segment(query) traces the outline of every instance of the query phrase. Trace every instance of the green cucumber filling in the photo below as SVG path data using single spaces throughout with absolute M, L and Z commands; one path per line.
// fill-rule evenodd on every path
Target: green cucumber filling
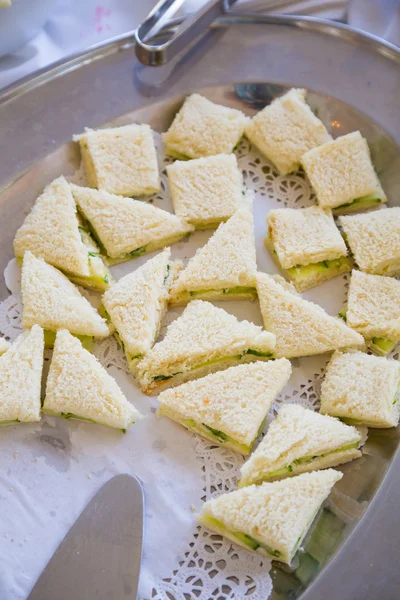
M 14 423 L 18 423 L 22 422 L 18 419 L 10 419 L 12 420 L 8 420 L 0 421 L 0 425 L 6 425 Z
M 206 437 L 214 439 L 218 444 L 222 444 L 227 443 L 238 452 L 245 454 L 249 453 L 254 442 L 256 438 L 254 440 L 249 446 L 244 444 L 242 444 L 222 431 L 218 430 L 206 425 L 205 423 L 198 423 L 193 420 L 189 419 L 182 422 L 188 429 Z
M 92 352 L 93 337 L 84 335 L 74 334 L 72 333 L 73 336 L 80 340 L 83 347 L 90 352 Z M 53 348 L 55 342 L 56 336 L 56 332 L 51 331 L 47 330 L 44 330 L 44 340 L 46 348 Z
M 213 359 L 199 364 L 191 368 L 190 371 L 192 371 L 211 365 L 233 360 L 237 361 L 241 360 L 243 356 L 248 355 L 253 355 L 262 358 L 266 359 L 273 358 L 273 354 L 270 352 L 263 352 L 253 349 L 248 349 L 240 354 L 226 357 Z M 182 373 L 183 372 L 179 371 L 170 375 L 163 374 L 157 375 L 152 378 L 153 381 L 164 381 L 173 378 L 173 377 Z
M 347 322 L 347 303 L 346 303 L 338 314 L 338 317 L 342 319 L 345 322 Z
M 122 350 L 126 355 L 128 362 L 131 362 L 132 360 L 141 358 L 143 355 L 141 354 L 133 355 L 127 352 L 126 352 L 124 343 L 117 331 L 115 331 L 114 334 L 115 337 Z M 107 313 L 104 309 L 104 313 L 107 314 Z
M 264 481 L 273 477 L 277 477 L 282 475 L 286 475 L 293 472 L 296 466 L 297 465 L 310 464 L 316 460 L 331 456 L 337 453 L 347 451 L 358 448 L 360 442 L 355 442 L 355 443 L 345 446 L 339 448 L 325 454 L 309 456 L 305 456 L 295 460 L 290 464 L 275 471 L 269 473 L 263 476 L 258 480 L 254 483 L 259 484 Z
M 351 260 L 346 256 L 342 256 L 342 257 L 335 259 L 323 261 L 302 266 L 300 265 L 284 270 L 290 279 L 296 283 L 300 283 L 304 280 L 310 279 L 319 275 L 323 275 L 327 277 L 332 277 L 346 269 L 350 271 L 351 269 Z
M 90 423 L 97 424 L 110 427 L 110 426 L 103 423 L 101 423 L 92 419 L 80 416 L 76 414 L 68 412 L 69 413 L 57 413 L 53 411 L 44 409 L 43 407 L 43 412 L 50 415 L 64 418 L 68 420 L 70 419 L 74 419 Z M 124 428 L 120 428 L 121 433 L 126 433 L 126 429 Z
M 382 355 L 386 355 L 391 352 L 396 344 L 396 342 L 387 338 L 373 337 L 368 344 L 371 350 L 377 353 Z
M 104 283 L 108 284 L 110 280 L 109 272 L 101 257 L 98 246 L 96 246 L 95 239 L 89 230 L 83 225 L 79 225 L 78 227 L 83 244 L 86 246 L 88 254 L 88 260 L 90 272 L 91 273 L 89 277 L 79 277 L 78 279 L 83 281 L 87 280 L 91 280 L 95 282 Z
M 281 556 L 281 552 L 279 550 L 273 549 L 264 543 L 256 539 L 249 535 L 242 532 L 228 530 L 222 522 L 215 518 L 208 516 L 203 517 L 203 522 L 206 527 L 209 527 L 214 530 L 220 531 L 222 535 L 227 534 L 233 536 L 244 545 L 250 549 L 255 551 L 262 547 L 271 557 L 277 558 Z
M 341 205 L 333 209 L 332 211 L 335 215 L 339 211 L 346 209 L 346 212 L 358 211 L 359 210 L 366 209 L 381 203 L 382 199 L 381 194 L 377 192 L 374 192 L 370 194 L 359 198 L 357 198 L 350 202 Z
M 236 287 L 220 289 L 205 289 L 190 291 L 188 292 L 189 296 L 194 297 L 203 296 L 210 293 L 214 294 L 223 295 L 238 295 L 243 294 L 256 295 L 257 293 L 255 287 L 237 286 Z

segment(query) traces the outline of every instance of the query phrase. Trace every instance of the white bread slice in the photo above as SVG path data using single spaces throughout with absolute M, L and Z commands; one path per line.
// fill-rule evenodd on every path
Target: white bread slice
M 343 228 L 348 244 L 358 266 L 361 270 L 371 274 L 394 276 L 400 275 L 400 207 L 395 207 L 360 215 L 339 217 L 340 224 Z
M 293 88 L 281 97 L 277 98 L 256 115 L 245 128 L 245 134 L 248 138 L 276 167 L 280 173 L 284 175 L 299 169 L 301 156 L 308 151 L 325 143 L 332 139 L 324 125 L 314 114 L 306 102 L 306 90 Z
M 110 376 L 93 354 L 84 349 L 78 339 L 73 336 L 66 330 L 61 330 L 57 334 L 51 363 L 46 386 L 46 393 L 43 406 L 43 412 L 49 414 L 66 418 L 74 418 L 124 430 L 140 418 L 138 411 L 127 400 L 114 378 Z
M 157 338 L 160 326 L 167 307 L 169 292 L 175 273 L 174 265 L 170 261 L 170 249 L 168 248 L 147 262 L 135 271 L 123 277 L 104 294 L 102 302 L 118 334 L 129 362 L 134 364 L 148 352 Z
M 116 262 L 130 259 L 147 252 L 162 248 L 175 242 L 194 230 L 194 227 L 184 222 L 174 215 L 145 202 L 110 194 L 107 192 L 71 185 L 72 191 L 78 206 L 104 247 L 108 255 Z
M 257 360 L 267 360 L 272 357 L 275 346 L 275 336 L 250 322 L 246 321 L 238 321 L 235 317 L 207 302 L 200 300 L 194 300 L 188 304 L 181 316 L 170 324 L 163 340 L 157 343 L 137 366 L 137 375 L 144 392 L 151 395 L 157 392 L 229 367 L 244 362 L 253 362 Z
M 222 154 L 188 161 L 178 161 L 167 167 L 168 182 L 175 213 L 178 217 L 188 222 L 199 229 L 214 227 L 221 222 L 229 219 L 240 206 L 242 201 L 243 178 L 238 168 L 236 156 L 232 155 Z
M 359 446 L 362 440 L 361 433 L 354 427 L 349 426 L 332 417 L 325 416 L 296 404 L 289 404 L 281 407 L 275 420 L 271 423 L 265 436 L 255 451 L 242 467 L 239 487 L 295 476 L 301 473 L 339 465 L 352 460 L 361 456 Z
M 20 335 L 0 358 L 0 425 L 17 422 L 32 422 L 40 420 L 41 402 L 41 383 L 43 364 L 44 340 L 43 329 L 35 324 L 31 330 Z
M 394 278 L 368 274 L 354 270 L 351 277 L 347 304 L 346 321 L 349 326 L 363 335 L 366 339 L 379 338 L 385 338 L 395 341 L 400 341 L 400 282 Z
M 338 208 L 351 203 L 355 200 L 374 194 L 379 195 L 380 203 L 385 203 L 387 199 L 372 165 L 368 144 L 359 131 L 356 131 L 340 137 L 308 152 L 302 156 L 301 161 L 305 171 L 316 193 L 319 205 L 324 208 Z
M 37 258 L 30 252 L 26 252 L 23 259 L 21 283 L 23 304 L 22 324 L 26 329 L 38 324 L 48 331 L 56 331 L 67 328 L 71 333 L 102 338 L 107 337 L 110 333 L 107 323 L 81 294 L 76 286 L 64 275 L 54 267 L 46 263 L 43 259 Z
M 285 563 L 289 564 L 300 546 L 322 504 L 329 494 L 334 484 L 342 478 L 343 474 L 332 469 L 321 471 L 315 471 L 272 483 L 266 482 L 258 486 L 254 485 L 222 495 L 205 503 L 198 518 L 200 524 L 224 536 L 247 549 L 253 549 L 260 554 Z
M 399 421 L 400 399 L 399 395 L 400 373 L 400 362 L 359 352 L 342 353 L 336 352 L 329 363 L 321 388 L 321 413 L 338 417 L 349 423 L 377 428 L 397 427 Z
M 289 208 L 270 210 L 267 216 L 268 231 L 280 264 L 284 270 L 300 265 L 302 266 L 335 259 L 347 255 L 346 245 L 334 221 L 332 214 L 329 209 L 325 210 L 317 206 L 312 206 L 302 209 L 293 209 Z
M 225 223 L 221 224 L 205 246 L 197 250 L 196 254 L 190 260 L 186 267 L 179 275 L 171 290 L 170 304 L 184 304 L 195 297 L 211 300 L 217 300 L 244 298 L 254 299 L 256 295 L 256 275 L 257 271 L 253 216 L 250 210 L 243 208 L 235 212 L 233 216 Z
M 4 354 L 9 348 L 10 347 L 10 343 L 3 338 L 1 336 L 0 341 L 0 355 Z
M 162 392 L 158 398 L 160 406 L 156 416 L 166 416 L 208 439 L 243 454 L 249 453 L 259 434 L 271 405 L 288 381 L 292 371 L 290 362 L 285 358 L 267 362 L 259 361 L 232 367 L 224 371 L 211 374 L 201 379 L 186 383 L 176 388 Z
M 160 182 L 156 151 L 152 131 L 149 125 L 130 124 L 125 126 L 98 130 L 87 129 L 84 134 L 75 135 L 73 139 L 80 144 L 81 154 L 87 180 L 90 187 L 125 196 L 136 196 L 152 194 L 160 190 Z
M 279 283 L 267 274 L 259 273 L 257 277 L 257 287 L 260 306 L 265 328 L 274 333 L 277 339 L 276 344 L 275 356 L 288 358 L 305 356 L 324 353 L 340 348 L 353 347 L 363 347 L 364 341 L 362 336 L 348 327 L 338 318 L 330 316 L 318 305 L 308 301 L 286 289 Z
M 215 155 L 222 153 L 227 154 L 231 153 L 241 138 L 248 119 L 241 111 L 217 104 L 198 94 L 192 94 L 186 98 L 184 104 L 176 115 L 168 131 L 162 135 L 165 146 L 165 150 L 168 155 L 178 158 L 197 158 Z
M 59 177 L 46 187 L 43 193 L 39 196 L 30 212 L 16 234 L 14 241 L 14 251 L 17 258 L 22 258 L 25 252 L 30 251 L 50 264 L 60 269 L 70 278 L 80 277 L 79 283 L 87 287 L 105 290 L 108 286 L 106 281 L 100 282 L 108 272 L 103 264 L 99 255 L 99 250 L 90 237 L 85 231 L 85 241 L 88 237 L 89 244 L 85 244 L 82 238 L 81 225 L 77 213 L 77 208 L 68 183 L 63 177 Z M 99 266 L 99 260 L 103 276 L 96 285 L 96 276 Z

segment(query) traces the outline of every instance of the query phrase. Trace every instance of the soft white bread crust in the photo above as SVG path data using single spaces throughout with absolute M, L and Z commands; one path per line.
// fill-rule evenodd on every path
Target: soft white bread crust
M 277 340 L 276 345 L 275 356 L 296 357 L 325 353 L 339 348 L 354 347 L 364 347 L 364 341 L 362 336 L 348 327 L 338 318 L 330 316 L 318 305 L 305 300 L 300 296 L 291 292 L 267 274 L 259 273 L 257 277 L 257 287 L 260 306 L 265 328 L 275 334 Z
M 50 331 L 57 331 L 61 329 L 68 329 L 72 333 L 103 338 L 110 334 L 109 328 L 105 321 L 88 301 L 81 294 L 76 286 L 70 282 L 68 278 L 55 268 L 47 264 L 43 259 L 37 258 L 30 252 L 26 252 L 23 259 L 21 283 L 23 304 L 22 324 L 24 328 L 31 328 L 35 323 Z
M 334 208 L 350 202 L 373 193 L 379 193 L 382 202 L 386 202 L 387 200 L 372 164 L 368 145 L 366 140 L 361 136 L 360 132 L 356 131 L 340 137 L 317 148 L 311 150 L 302 156 L 301 161 L 305 171 L 316 193 L 319 205 L 325 208 Z
M 107 192 L 71 185 L 72 191 L 79 208 L 85 217 L 90 223 L 107 252 L 108 256 L 117 259 L 132 258 L 126 255 L 133 251 L 148 246 L 150 251 L 165 246 L 169 239 L 182 237 L 193 231 L 194 227 L 184 222 L 174 215 L 145 202 L 114 195 Z
M 341 216 L 339 220 L 345 234 L 352 253 L 359 268 L 368 273 L 382 275 L 395 276 L 400 274 L 400 207 L 393 207 L 360 215 L 348 216 Z
M 157 160 L 157 156 L 151 128 L 146 124 L 142 125 L 132 124 L 125 126 L 94 131 L 87 128 L 84 134 L 76 135 L 73 139 L 79 143 L 88 185 L 113 194 L 118 194 L 127 196 L 152 194 L 160 190 L 160 181 Z
M 195 256 L 191 259 L 186 267 L 180 274 L 171 291 L 171 304 L 178 304 L 186 302 L 191 298 L 184 292 L 192 292 L 210 290 L 219 290 L 237 287 L 248 287 L 255 288 L 257 271 L 253 216 L 250 210 L 244 208 L 239 210 L 225 223 L 221 224 L 205 246 L 197 250 Z M 232 299 L 231 295 L 226 295 L 226 299 Z
M 241 204 L 242 198 L 243 178 L 238 168 L 236 156 L 232 154 L 222 154 L 188 161 L 178 161 L 167 167 L 168 183 L 175 214 L 182 219 L 187 221 L 198 228 L 205 228 L 212 227 L 232 216 Z
M 245 128 L 245 134 L 249 139 L 276 167 L 281 174 L 286 174 L 296 170 L 300 167 L 300 159 L 306 152 L 327 142 L 333 140 L 324 125 L 314 114 L 305 100 L 307 90 L 301 89 L 292 89 L 281 97 L 276 99 L 256 115 Z
M 7 421 L 33 422 L 40 420 L 41 402 L 41 381 L 43 364 L 44 338 L 43 329 L 35 324 L 31 330 L 20 335 L 16 340 L 0 358 L 0 423 Z
M 46 386 L 46 394 L 43 407 L 43 412 L 70 418 L 78 417 L 114 428 L 126 429 L 140 417 L 139 412 L 127 400 L 114 378 L 110 376 L 93 354 L 84 349 L 78 339 L 73 336 L 65 329 L 57 333 L 54 349 Z
M 17 232 L 14 241 L 14 251 L 16 256 L 22 258 L 26 250 L 30 251 L 50 264 L 69 273 L 85 277 L 90 275 L 88 252 L 82 241 L 78 227 L 78 221 L 76 205 L 68 183 L 62 176 L 49 184 L 38 198 L 24 222 Z
M 294 404 L 287 404 L 280 409 L 276 418 L 269 427 L 267 433 L 254 452 L 241 469 L 241 476 L 240 485 L 247 485 L 260 482 L 264 479 L 278 479 L 299 474 L 301 472 L 317 470 L 324 461 L 324 467 L 335 466 L 352 459 L 361 456 L 361 452 L 356 448 L 343 452 L 334 452 L 341 448 L 361 442 L 361 434 L 356 428 L 343 424 L 337 419 L 323 415 Z M 317 461 L 296 464 L 296 460 L 307 457 L 319 457 L 331 452 L 333 454 Z M 290 466 L 291 470 L 276 477 L 270 477 L 273 473 Z
M 368 274 L 354 270 L 351 277 L 347 304 L 346 323 L 367 338 L 382 337 L 396 341 L 400 341 L 400 281 L 389 277 Z
M 125 352 L 133 357 L 139 355 L 144 355 L 152 346 L 158 334 L 160 324 L 165 312 L 169 293 L 169 281 L 168 272 L 171 267 L 169 262 L 170 258 L 170 249 L 168 248 L 147 262 L 135 271 L 123 277 L 103 295 L 103 304 L 124 345 Z
M 4 338 L 0 338 L 0 355 L 4 354 L 9 348 L 10 347 L 10 343 L 5 340 Z
M 321 387 L 321 413 L 347 419 L 355 420 L 357 423 L 372 427 L 384 428 L 397 426 L 399 419 L 399 402 L 394 403 L 400 380 L 400 364 L 396 361 L 357 352 L 344 353 L 336 352 L 328 365 L 326 374 Z
M 181 157 L 197 158 L 215 155 L 222 153 L 227 154 L 231 153 L 243 134 L 244 128 L 249 119 L 241 111 L 217 104 L 198 94 L 192 94 L 186 98 L 184 104 L 176 115 L 168 131 L 162 135 L 165 146 L 166 153 L 172 156 Z
M 189 303 L 180 317 L 173 322 L 168 328 L 164 339 L 155 345 L 138 365 L 138 376 L 141 384 L 145 391 L 151 386 L 154 376 L 165 375 L 173 375 L 186 371 L 192 379 L 204 375 L 195 370 L 189 373 L 192 369 L 202 363 L 227 357 L 237 357 L 249 349 L 273 354 L 275 346 L 275 336 L 250 322 L 246 321 L 238 321 L 235 317 L 207 302 L 200 300 L 196 300 Z M 177 385 L 182 382 L 172 378 L 165 383 Z M 255 355 L 249 356 L 249 360 L 253 361 L 261 359 Z M 233 365 L 224 362 L 226 368 Z
M 187 420 L 193 420 L 199 424 L 204 424 L 214 429 L 221 431 L 240 443 L 249 446 L 254 442 L 260 427 L 275 398 L 282 390 L 288 381 L 291 374 L 291 363 L 286 359 L 280 359 L 275 361 L 263 362 L 259 361 L 230 368 L 224 371 L 211 374 L 201 379 L 186 383 L 176 388 L 162 392 L 158 398 L 160 406 L 158 410 L 158 416 L 166 416 L 181 423 Z
M 346 245 L 334 221 L 331 211 L 322 209 L 316 205 L 302 209 L 292 209 L 288 208 L 271 210 L 267 216 L 268 231 L 282 268 L 288 269 L 299 265 L 303 266 L 323 261 L 336 259 L 347 255 Z
M 205 503 L 198 518 L 199 523 L 208 527 L 207 516 L 217 520 L 229 531 L 247 534 L 280 554 L 276 559 L 289 564 L 292 558 L 305 536 L 321 505 L 329 494 L 334 484 L 342 478 L 343 474 L 332 469 L 321 471 L 316 471 L 272 483 L 266 482 L 258 486 L 253 485 L 220 496 Z M 241 545 L 239 540 L 233 536 L 228 535 L 229 539 Z M 217 527 L 213 527 L 219 534 Z

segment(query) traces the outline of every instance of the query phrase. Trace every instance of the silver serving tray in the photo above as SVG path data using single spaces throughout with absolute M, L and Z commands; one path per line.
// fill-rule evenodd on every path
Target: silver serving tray
M 205 89 L 209 98 L 237 107 L 260 108 L 287 87 L 300 86 L 310 89 L 313 104 L 329 119 L 340 124 L 343 133 L 360 128 L 372 144 L 379 173 L 392 204 L 400 204 L 398 196 L 400 173 L 400 123 L 398 116 L 400 89 L 400 53 L 395 47 L 341 25 L 310 18 L 274 17 L 238 14 L 219 19 L 202 39 L 194 44 L 187 54 L 160 68 L 142 67 L 135 57 L 133 35 L 127 35 L 61 62 L 5 90 L 0 97 L 0 141 L 2 150 L 0 170 L 0 273 L 13 256 L 12 241 L 16 230 L 44 185 L 60 174 L 72 173 L 78 165 L 77 149 L 70 143 L 72 134 L 81 132 L 84 127 L 96 127 L 108 122 L 123 123 L 128 113 L 162 131 L 168 126 L 184 94 Z M 399 430 L 370 430 L 367 459 L 349 482 L 345 494 L 353 499 L 356 510 L 350 509 L 339 532 L 328 532 L 324 545 L 324 558 L 316 578 L 308 587 L 292 570 L 272 569 L 274 591 L 270 600 L 302 598 L 306 600 L 396 600 L 400 599 L 400 570 L 398 566 L 400 531 L 398 508 L 400 497 L 400 458 L 398 452 Z M 7 296 L 6 284 L 0 280 L 0 300 Z

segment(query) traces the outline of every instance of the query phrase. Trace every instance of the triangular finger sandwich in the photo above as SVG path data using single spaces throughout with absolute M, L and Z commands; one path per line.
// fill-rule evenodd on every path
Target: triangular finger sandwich
M 343 477 L 342 473 L 331 469 L 303 474 L 280 481 L 263 483 L 259 486 L 253 485 L 220 496 L 205 503 L 198 517 L 198 522 L 205 527 L 229 539 L 242 547 L 281 562 L 289 564 L 301 545 L 324 500 L 328 497 L 332 487 Z
M 291 291 L 267 274 L 259 273 L 257 277 L 257 283 L 258 295 L 265 328 L 276 336 L 276 345 L 275 356 L 296 357 L 325 353 L 339 348 L 356 347 L 364 347 L 364 340 L 362 336 L 345 325 L 341 319 L 328 315 L 320 306 L 304 299 L 299 295 Z
M 171 289 L 171 304 L 184 304 L 195 298 L 209 300 L 219 300 L 252 299 L 256 298 L 256 275 L 257 271 L 253 216 L 250 210 L 244 208 L 237 211 L 226 223 L 222 223 L 206 244 L 200 248 L 181 273 Z
M 73 185 L 72 190 L 75 200 L 80 210 L 90 225 L 92 231 L 113 263 L 125 261 L 173 244 L 194 230 L 194 227 L 184 222 L 176 216 L 145 202 L 110 194 L 104 191 L 100 191 Z
M 47 186 L 44 191 L 38 198 L 24 222 L 17 232 L 14 239 L 14 251 L 17 258 L 22 260 L 25 252 L 30 251 L 38 257 L 43 259 L 48 263 L 59 269 L 77 284 L 100 291 L 105 291 L 109 286 L 112 280 L 111 276 L 101 257 L 99 249 L 77 212 L 76 204 L 72 194 L 70 186 L 64 177 L 59 177 Z
M 273 357 L 275 345 L 275 336 L 250 322 L 237 320 L 234 316 L 208 302 L 196 299 L 188 304 L 181 316 L 169 325 L 164 338 L 154 346 L 137 366 L 137 376 L 145 394 L 154 395 L 163 389 L 176 386 L 188 381 L 241 363 L 259 360 L 268 360 Z
M 78 339 L 65 330 L 61 330 L 57 334 L 51 363 L 46 386 L 46 393 L 43 406 L 43 412 L 68 419 L 78 419 L 120 429 L 124 431 L 140 417 L 139 413 L 128 401 L 116 382 L 91 353 L 84 349 Z
M 40 421 L 41 401 L 41 382 L 43 365 L 44 337 L 42 328 L 35 324 L 30 330 L 20 335 L 0 357 L 0 425 L 24 422 Z
M 266 434 L 254 452 L 242 467 L 239 487 L 290 477 L 305 472 L 336 466 L 352 460 L 361 456 L 360 445 L 362 441 L 361 433 L 355 428 L 344 424 L 337 419 L 323 415 L 295 404 L 287 404 L 280 409 L 276 418 L 270 425 Z
M 203 378 L 185 383 L 178 387 L 164 391 L 158 396 L 159 406 L 156 416 L 167 416 L 196 433 L 213 442 L 245 455 L 250 452 L 261 431 L 271 405 L 288 381 L 291 373 L 291 363 L 285 358 L 267 362 L 257 362 L 235 366 L 223 371 L 210 374 Z

